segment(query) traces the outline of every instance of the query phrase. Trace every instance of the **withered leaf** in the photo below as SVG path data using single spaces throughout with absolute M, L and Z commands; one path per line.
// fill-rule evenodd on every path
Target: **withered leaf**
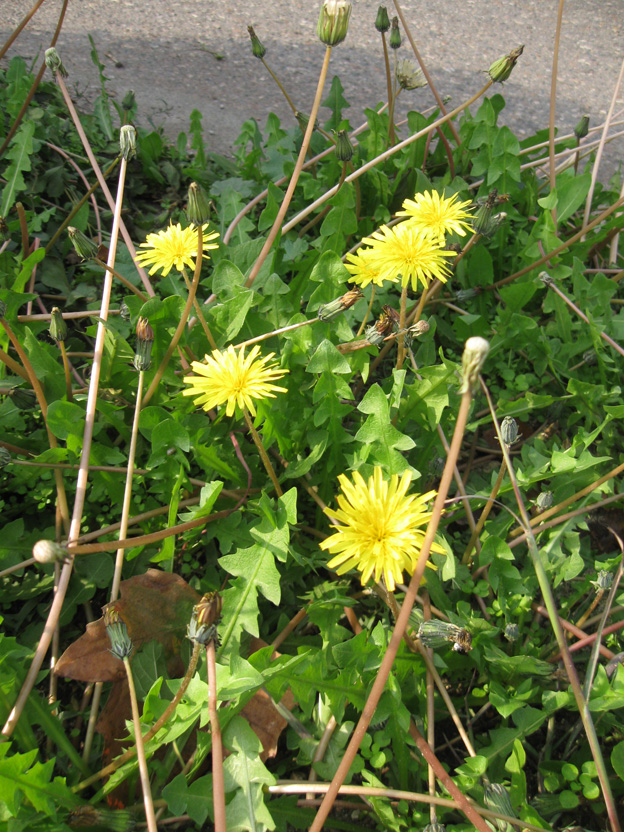
M 163 645 L 166 658 L 176 655 L 184 638 L 193 607 L 201 598 L 180 576 L 149 568 L 146 574 L 135 576 L 120 584 L 120 599 L 114 604 L 127 626 L 136 651 L 148 641 L 155 639 Z M 86 682 L 102 682 L 119 680 L 125 677 L 124 664 L 110 653 L 110 643 L 102 618 L 87 625 L 86 632 L 66 650 L 57 663 L 55 673 L 60 676 Z

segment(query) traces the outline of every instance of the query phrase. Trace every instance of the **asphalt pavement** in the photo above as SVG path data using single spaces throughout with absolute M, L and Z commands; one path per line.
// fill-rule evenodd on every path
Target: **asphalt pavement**
M 245 119 L 255 118 L 262 127 L 269 112 L 275 111 L 287 127 L 295 123 L 291 111 L 260 61 L 252 56 L 246 27 L 251 23 L 267 49 L 266 60 L 279 77 L 300 111 L 310 110 L 324 49 L 316 37 L 319 0 L 90 0 L 71 0 L 57 48 L 68 70 L 70 88 L 86 107 L 98 93 L 98 75 L 90 57 L 90 34 L 108 75 L 108 90 L 120 100 L 129 89 L 135 90 L 141 123 L 161 124 L 172 138 L 187 130 L 192 109 L 201 111 L 209 149 L 228 155 Z M 402 0 L 401 5 L 423 58 L 441 95 L 450 97 L 453 108 L 482 87 L 485 71 L 495 59 L 522 43 L 526 47 L 510 79 L 500 88 L 507 102 L 501 119 L 523 138 L 548 124 L 553 45 L 559 2 L 551 0 Z M 608 110 L 624 57 L 624 0 L 567 0 L 564 5 L 557 89 L 556 124 L 561 134 L 570 132 L 583 113 L 590 114 L 592 126 L 600 123 Z M 346 112 L 353 127 L 361 123 L 363 110 L 385 99 L 385 82 L 380 38 L 374 27 L 378 0 L 354 0 L 348 39 L 333 50 L 329 75 L 339 74 L 351 108 Z M 61 7 L 61 0 L 46 0 L 2 62 L 17 53 L 37 63 L 47 47 Z M 0 0 L 0 41 L 4 40 L 29 9 L 32 0 Z M 435 103 L 427 88 L 401 94 L 402 106 L 422 110 Z M 603 177 L 617 170 L 624 156 L 624 140 L 611 144 Z M 405 39 L 398 55 L 410 58 L 410 47 Z M 620 90 L 616 111 L 624 108 L 624 90 Z M 390 16 L 394 13 L 393 0 L 386 1 Z

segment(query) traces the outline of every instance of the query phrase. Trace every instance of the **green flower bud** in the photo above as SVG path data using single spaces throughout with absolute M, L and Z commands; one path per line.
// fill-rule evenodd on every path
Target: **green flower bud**
M 120 130 L 120 149 L 122 157 L 127 161 L 133 158 L 136 154 L 136 129 L 131 125 L 123 125 Z
M 187 631 L 187 637 L 194 642 L 205 645 L 211 642 L 218 644 L 219 640 L 217 628 L 221 616 L 222 602 L 221 595 L 215 591 L 204 595 L 198 604 L 194 606 L 190 622 Z
M 479 385 L 479 375 L 489 351 L 489 343 L 483 337 L 475 336 L 468 339 L 465 344 L 465 348 L 462 357 L 462 383 L 460 389 L 460 393 L 471 392 L 473 396 L 477 392 Z
M 296 119 L 303 134 L 305 134 L 309 123 L 309 115 L 298 110 L 295 114 Z M 319 124 L 317 119 L 314 124 L 314 130 L 318 129 Z
M 397 80 L 402 89 L 407 90 L 411 90 L 426 86 L 427 82 L 423 73 L 414 62 L 407 58 L 397 61 L 396 74 Z
M 603 592 L 607 590 L 611 587 L 613 580 L 613 574 L 606 570 L 599 570 L 596 581 L 589 582 L 595 587 L 597 591 Z
M 582 356 L 583 361 L 587 366 L 591 366 L 597 364 L 597 356 L 596 352 L 592 349 L 591 349 L 584 352 Z
M 120 305 L 119 312 L 120 316 L 123 320 L 127 322 L 131 320 L 131 315 L 130 310 L 125 301 L 122 301 Z
M 10 452 L 4 447 L 0 445 L 0 470 L 4 468 L 11 463 L 12 458 Z
M 6 313 L 6 308 L 7 310 L 6 303 L 2 300 L 0 300 L 0 320 L 4 320 Z
M 436 822 L 427 824 L 424 828 L 422 832 L 445 832 L 445 825 Z
M 518 435 L 518 426 L 516 420 L 512 417 L 506 415 L 501 424 L 501 434 L 504 442 L 508 447 L 515 443 Z
M 64 562 L 67 558 L 67 549 L 65 545 L 49 540 L 40 540 L 33 546 L 33 556 L 36 561 L 41 564 L 51 564 Z
M 400 48 L 401 44 L 401 34 L 400 34 L 398 17 L 396 16 L 392 18 L 390 37 L 389 41 L 391 49 L 396 49 Z
M 390 22 L 389 18 L 388 13 L 385 6 L 379 6 L 375 23 L 375 28 L 381 33 L 388 31 L 390 27 Z
M 508 79 L 518 59 L 523 52 L 524 46 L 521 45 L 493 63 L 489 69 L 488 73 L 493 82 L 497 82 L 501 83 Z
M 74 830 L 88 830 L 88 832 L 130 832 L 135 828 L 136 822 L 132 813 L 126 810 L 113 810 L 97 808 L 87 805 L 78 807 L 70 812 L 66 823 Z
M 129 111 L 133 111 L 136 107 L 136 101 L 135 94 L 133 90 L 128 90 L 122 100 L 121 105 L 124 110 Z
M 209 197 L 200 185 L 196 182 L 192 182 L 189 187 L 188 194 L 186 214 L 189 221 L 197 226 L 202 225 L 210 218 L 211 204 Z
M 131 655 L 133 649 L 133 645 L 127 630 L 127 626 L 116 607 L 112 606 L 104 611 L 104 625 L 111 643 L 111 648 L 110 652 L 116 657 L 122 661 Z
M 388 335 L 392 332 L 394 325 L 393 317 L 384 307 L 384 310 L 375 323 L 366 329 L 364 333 L 364 337 L 372 346 L 380 346 L 385 340 Z
M 151 352 L 154 339 L 154 332 L 147 319 L 139 316 L 136 328 L 136 333 L 137 341 L 135 351 L 134 364 L 136 371 L 147 371 L 151 364 Z
M 53 46 L 45 51 L 45 63 L 48 69 L 49 69 L 54 73 L 58 72 L 59 75 L 66 78 L 68 74 L 57 51 Z
M 352 5 L 348 0 L 323 0 L 319 16 L 317 27 L 317 34 L 322 43 L 328 46 L 335 46 L 342 42 L 346 38 Z
M 321 305 L 318 309 L 317 314 L 319 320 L 326 322 L 332 320 L 354 305 L 363 295 L 360 289 L 357 287 L 350 290 L 339 298 L 326 304 Z
M 16 387 L 9 392 L 9 396 L 17 409 L 22 410 L 31 410 L 36 406 L 37 400 L 34 391 L 20 387 Z
M 250 39 L 251 39 L 252 51 L 253 56 L 259 59 L 262 59 L 266 53 L 266 49 L 259 39 L 256 35 L 253 27 L 248 25 L 248 31 Z
M 354 152 L 353 146 L 346 130 L 340 130 L 335 135 L 336 140 L 335 153 L 338 160 L 342 162 L 349 162 L 353 156 Z
M 477 288 L 468 288 L 466 289 L 461 289 L 455 292 L 454 297 L 457 302 L 462 303 L 474 298 L 480 293 Z
M 585 114 L 581 118 L 577 124 L 574 129 L 574 133 L 577 139 L 579 140 L 587 136 L 588 134 L 589 123 L 590 119 L 589 115 Z
M 518 624 L 514 623 L 510 623 L 506 625 L 504 636 L 507 640 L 513 643 L 519 638 L 520 632 Z
M 95 259 L 98 254 L 98 246 L 81 231 L 71 226 L 67 227 L 68 235 L 77 254 L 85 260 Z
M 51 317 L 49 331 L 51 338 L 58 343 L 65 341 L 68 331 L 67 325 L 58 307 L 53 307 L 51 313 Z
M 536 508 L 541 512 L 546 510 L 552 506 L 553 502 L 553 491 L 542 491 L 538 496 L 536 500 Z
M 449 642 L 453 644 L 453 650 L 462 654 L 469 652 L 472 648 L 472 637 L 468 630 L 459 627 L 451 623 L 433 619 L 433 620 L 422 622 L 419 628 L 418 637 L 423 645 L 429 647 L 433 648 L 446 646 Z
M 487 808 L 502 815 L 513 817 L 517 817 L 512 807 L 508 792 L 501 784 L 492 783 L 485 787 L 484 796 L 484 802 Z M 492 821 L 500 832 L 512 832 L 513 827 L 506 821 L 494 819 Z

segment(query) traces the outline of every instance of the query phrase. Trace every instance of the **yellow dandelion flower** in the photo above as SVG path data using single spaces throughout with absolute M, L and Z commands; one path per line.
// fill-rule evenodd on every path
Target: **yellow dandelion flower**
M 371 282 L 377 286 L 383 286 L 383 278 L 381 278 L 369 255 L 372 249 L 359 248 L 355 254 L 351 253 L 346 255 L 345 267 L 351 274 L 350 282 L 353 282 L 363 288 L 370 284 Z M 397 278 L 393 277 L 393 282 L 396 282 Z
M 337 531 L 321 543 L 321 548 L 335 555 L 327 564 L 341 575 L 354 567 L 361 572 L 361 582 L 364 586 L 372 575 L 377 583 L 383 575 L 387 589 L 393 591 L 396 584 L 402 582 L 403 572 L 412 574 L 418 558 L 431 512 L 426 510 L 425 505 L 435 494 L 435 490 L 421 495 L 405 496 L 411 480 L 411 472 L 405 472 L 400 479 L 395 473 L 389 481 L 383 479 L 382 468 L 377 466 L 367 483 L 357 471 L 352 474 L 353 483 L 345 474 L 338 476 L 343 494 L 337 495 L 338 509 L 325 508 L 325 513 L 337 523 L 331 525 Z M 444 554 L 445 550 L 434 542 L 430 551 Z
M 404 287 L 411 281 L 413 291 L 417 289 L 419 279 L 425 289 L 434 277 L 445 283 L 451 271 L 443 258 L 456 256 L 454 252 L 443 250 L 437 240 L 422 233 L 410 222 L 402 222 L 391 228 L 384 225 L 369 238 L 364 238 L 362 242 L 372 247 L 366 257 L 370 260 L 372 268 L 376 269 L 381 280 L 394 280 L 399 276 Z
M 182 272 L 185 266 L 194 271 L 198 248 L 198 238 L 197 227 L 191 226 L 183 229 L 178 222 L 175 226 L 171 223 L 167 229 L 156 233 L 148 234 L 145 242 L 140 244 L 139 248 L 145 248 L 145 251 L 139 251 L 136 256 L 136 261 L 143 266 L 152 266 L 148 275 L 154 274 L 158 269 L 163 269 L 162 276 L 167 276 L 174 266 L 177 271 Z M 216 231 L 206 232 L 209 225 L 205 224 L 201 227 L 203 231 L 203 251 L 207 252 L 212 249 L 218 248 L 218 244 L 213 242 L 219 235 Z
M 181 392 L 184 396 L 196 396 L 195 404 L 207 411 L 219 405 L 226 404 L 226 416 L 233 416 L 236 406 L 242 409 L 246 407 L 253 417 L 256 413 L 253 399 L 275 398 L 274 391 L 286 393 L 286 389 L 271 383 L 285 375 L 288 371 L 280 368 L 275 364 L 268 364 L 274 353 L 258 359 L 260 348 L 257 344 L 245 358 L 244 346 L 237 350 L 231 344 L 226 351 L 214 350 L 211 356 L 205 355 L 205 362 L 192 361 L 192 368 L 196 375 L 186 376 L 183 381 L 191 386 Z
M 472 201 L 457 202 L 459 195 L 455 194 L 448 198 L 441 197 L 436 191 L 426 191 L 416 194 L 413 200 L 407 199 L 402 203 L 403 210 L 397 212 L 397 216 L 405 216 L 423 233 L 436 239 L 443 243 L 447 234 L 456 233 L 464 237 L 467 231 L 472 231 L 472 215 L 464 210 Z

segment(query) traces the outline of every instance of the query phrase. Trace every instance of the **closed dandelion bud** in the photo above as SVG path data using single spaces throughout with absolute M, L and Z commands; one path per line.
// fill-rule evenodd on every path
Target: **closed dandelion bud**
M 136 154 L 136 129 L 131 125 L 123 125 L 120 130 L 120 149 L 122 157 L 127 161 L 133 158 Z
M 379 6 L 375 23 L 375 27 L 380 33 L 384 33 L 390 29 L 390 22 L 387 10 L 385 6 Z
M 48 564 L 59 563 L 65 561 L 67 557 L 67 548 L 62 544 L 49 540 L 40 540 L 33 546 L 33 556 L 36 561 L 41 564 Z
M 339 298 L 326 304 L 321 305 L 317 312 L 318 319 L 325 322 L 332 320 L 354 305 L 364 295 L 358 287 L 350 290 Z
M 127 626 L 120 614 L 117 608 L 113 606 L 105 610 L 104 615 L 104 625 L 111 643 L 111 647 L 110 652 L 116 657 L 122 661 L 130 656 L 133 649 L 133 645 L 128 633 Z
M 189 186 L 186 214 L 189 221 L 197 226 L 202 225 L 208 221 L 210 215 L 211 205 L 210 200 L 203 188 L 196 182 L 192 182 Z
M 192 615 L 187 630 L 187 637 L 191 640 L 199 644 L 205 645 L 211 642 L 218 644 L 218 635 L 217 626 L 221 618 L 222 600 L 220 594 L 216 591 L 205 594 L 197 605 L 194 606 Z
M 586 114 L 581 117 L 574 129 L 574 133 L 577 139 L 579 140 L 587 136 L 588 132 L 590 117 Z
M 0 446 L 0 470 L 4 468 L 11 463 L 11 455 L 9 451 L 4 447 Z
M 136 328 L 136 333 L 137 341 L 135 351 L 134 364 L 136 371 L 147 371 L 151 364 L 151 352 L 154 339 L 154 332 L 147 319 L 139 316 Z
M 396 73 L 397 80 L 402 89 L 411 90 L 426 86 L 427 82 L 423 73 L 410 59 L 405 58 L 397 62 Z
M 122 100 L 121 105 L 124 110 L 129 111 L 134 110 L 136 106 L 136 101 L 135 94 L 133 90 L 128 90 Z
M 473 226 L 474 232 L 482 235 L 488 238 L 491 236 L 493 210 L 493 206 L 487 202 L 478 208 L 474 217 Z
M 252 51 L 253 56 L 259 59 L 262 59 L 266 53 L 266 49 L 257 36 L 252 25 L 248 26 L 248 31 L 250 39 L 251 39 Z
M 475 288 L 469 288 L 467 289 L 462 289 L 455 292 L 454 297 L 457 302 L 463 303 L 479 295 L 479 291 Z
M 592 348 L 583 353 L 582 357 L 584 362 L 587 366 L 591 366 L 597 363 L 597 357 L 596 353 Z
M 462 383 L 460 389 L 460 393 L 471 392 L 473 396 L 478 389 L 479 383 L 479 375 L 489 351 L 489 342 L 480 336 L 475 336 L 468 339 L 465 344 L 465 348 L 462 357 Z
M 58 307 L 53 307 L 51 313 L 51 317 L 49 331 L 51 338 L 58 343 L 65 341 L 68 331 L 67 325 Z
M 507 791 L 501 784 L 491 783 L 484 789 L 484 802 L 487 808 L 502 815 L 512 817 L 516 817 Z M 511 832 L 512 826 L 506 821 L 496 819 L 492 819 L 492 821 L 500 832 Z
M 295 117 L 297 121 L 302 132 L 305 134 L 307 128 L 309 123 L 309 115 L 300 111 L 296 111 Z M 314 124 L 314 130 L 318 129 L 319 124 L 317 119 Z
M 49 69 L 54 73 L 58 72 L 63 77 L 67 77 L 68 74 L 57 51 L 53 46 L 45 51 L 45 63 L 48 69 Z
M 421 320 L 416 323 L 410 326 L 407 331 L 413 338 L 419 337 L 425 334 L 430 330 L 430 325 L 428 321 Z
M 322 43 L 328 46 L 334 46 L 339 44 L 346 38 L 352 5 L 348 0 L 323 0 L 317 26 L 317 34 Z
M 121 318 L 126 322 L 130 321 L 131 317 L 130 309 L 123 300 L 120 305 L 119 313 Z
M 401 44 L 401 34 L 400 34 L 398 17 L 394 16 L 392 19 L 391 29 L 389 42 L 391 49 L 396 49 L 400 48 Z
M 6 308 L 7 310 L 6 303 L 2 300 L 0 300 L 0 320 L 3 320 L 6 314 Z
M 546 510 L 552 506 L 553 502 L 553 491 L 542 491 L 538 496 L 536 502 L 536 507 L 540 512 Z
M 445 832 L 445 825 L 436 822 L 427 824 L 424 828 L 422 832 Z
M 365 339 L 373 346 L 380 346 L 388 335 L 392 332 L 394 323 L 392 315 L 384 311 L 373 325 L 367 328 L 364 334 Z
M 502 211 L 492 217 L 491 222 L 490 228 L 484 234 L 482 231 L 482 236 L 486 237 L 487 239 L 491 239 L 500 227 L 507 219 L 507 213 Z
M 78 807 L 70 812 L 67 822 L 70 828 L 77 830 L 88 830 L 88 832 L 130 832 L 135 828 L 136 822 L 132 813 L 126 810 L 118 810 L 102 809 L 87 805 Z
M 81 231 L 75 227 L 69 226 L 67 227 L 68 235 L 72 243 L 77 254 L 85 260 L 95 259 L 98 254 L 98 246 Z
M 519 637 L 520 632 L 518 624 L 510 623 L 506 625 L 504 634 L 506 639 L 512 643 L 516 641 Z
M 508 79 L 518 59 L 523 52 L 524 46 L 522 45 L 511 51 L 508 55 L 502 57 L 493 63 L 489 69 L 488 73 L 492 81 L 501 83 Z
M 518 434 L 518 426 L 516 420 L 512 417 L 506 415 L 501 424 L 501 434 L 504 442 L 507 446 L 511 446 L 516 441 Z
M 9 396 L 17 409 L 22 410 L 31 410 L 36 406 L 37 400 L 34 391 L 17 387 L 19 388 L 14 388 L 9 392 Z
M 447 622 L 435 620 L 425 621 L 421 623 L 418 631 L 418 637 L 424 646 L 433 648 L 445 646 L 450 643 L 453 645 L 452 649 L 456 652 L 464 654 L 470 651 L 472 647 L 472 637 L 468 630 Z
M 603 592 L 609 589 L 613 581 L 613 574 L 606 570 L 599 570 L 596 581 L 591 581 L 592 585 L 596 588 L 597 591 Z
M 336 133 L 336 140 L 335 153 L 338 160 L 342 162 L 349 162 L 354 154 L 354 150 L 346 130 L 341 130 Z

